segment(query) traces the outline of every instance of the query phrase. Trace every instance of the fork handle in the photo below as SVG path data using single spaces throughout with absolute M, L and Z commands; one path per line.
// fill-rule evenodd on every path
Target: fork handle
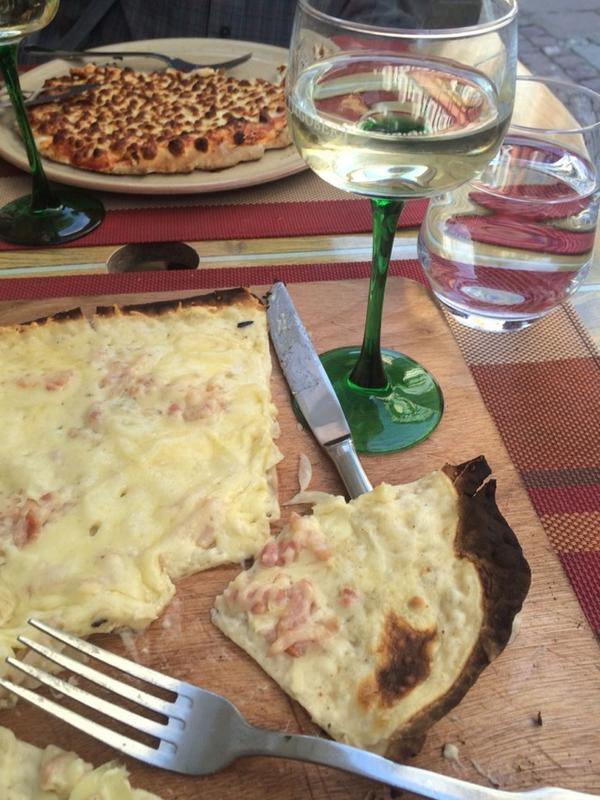
M 50 55 L 54 58 L 75 59 L 97 58 L 101 57 L 120 58 L 132 56 L 137 57 L 146 57 L 159 59 L 170 64 L 170 57 L 158 53 L 143 51 L 92 51 L 94 50 L 83 51 L 55 50 L 36 45 L 24 46 L 24 51 L 31 55 L 41 55 L 46 56 Z
M 546 787 L 523 792 L 513 792 L 477 785 L 456 778 L 415 767 L 400 764 L 370 752 L 326 739 L 298 734 L 287 734 L 248 726 L 250 730 L 242 755 L 267 755 L 321 764 L 365 777 L 437 800 L 514 800 L 518 797 L 530 800 L 589 800 L 598 796 L 565 789 Z

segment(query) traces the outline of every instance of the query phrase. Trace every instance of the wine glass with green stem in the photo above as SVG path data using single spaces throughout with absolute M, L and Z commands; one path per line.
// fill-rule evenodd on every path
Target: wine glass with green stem
M 104 208 L 99 200 L 80 191 L 51 187 L 45 174 L 28 119 L 17 71 L 17 51 L 19 43 L 23 37 L 44 27 L 54 18 L 60 0 L 0 0 L 0 68 L 10 100 L 16 116 L 16 121 L 25 146 L 33 183 L 31 194 L 21 197 L 0 208 L 0 238 L 23 245 L 47 245 L 63 243 L 83 236 L 99 225 L 104 217 Z
M 362 452 L 382 453 L 402 449 L 429 436 L 442 416 L 443 398 L 438 384 L 426 369 L 407 356 L 380 345 L 385 287 L 397 223 L 405 200 L 434 196 L 465 182 L 484 169 L 497 152 L 510 120 L 514 99 L 517 58 L 516 0 L 298 0 L 291 43 L 286 96 L 288 116 L 295 144 L 310 168 L 331 185 L 370 198 L 373 223 L 373 257 L 362 346 L 354 345 L 331 350 L 320 356 L 347 416 L 358 449 Z

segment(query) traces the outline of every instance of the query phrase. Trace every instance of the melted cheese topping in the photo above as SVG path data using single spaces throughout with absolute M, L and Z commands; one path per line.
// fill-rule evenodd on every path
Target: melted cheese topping
M 448 691 L 462 670 L 478 638 L 483 615 L 482 589 L 475 565 L 466 558 L 458 558 L 453 548 L 458 518 L 457 497 L 452 483 L 443 472 L 434 472 L 413 483 L 399 486 L 384 484 L 348 503 L 341 497 L 326 496 L 314 506 L 313 516 L 295 517 L 276 539 L 269 542 L 252 568 L 240 574 L 216 601 L 213 622 L 256 660 L 335 739 L 382 753 L 390 740 L 411 718 Z
M 131 313 L 49 323 L 2 330 L 0 337 L 0 411 L 4 434 L 0 473 L 0 671 L 29 615 L 43 618 L 80 635 L 122 627 L 141 629 L 157 617 L 174 594 L 174 579 L 221 563 L 239 561 L 259 551 L 269 536 L 269 520 L 278 516 L 273 470 L 281 455 L 272 441 L 276 432 L 275 411 L 269 392 L 270 360 L 264 310 L 257 304 L 189 307 L 154 315 Z
M 126 769 L 112 761 L 96 769 L 72 752 L 67 752 L 53 745 L 41 749 L 17 739 L 10 730 L 0 727 L 0 795 L 3 800 L 160 800 L 157 795 L 130 786 Z
M 31 109 L 31 125 L 42 153 L 53 159 L 100 171 L 134 173 L 157 172 L 188 172 L 194 168 L 211 169 L 227 166 L 225 154 L 213 152 L 226 144 L 237 150 L 237 161 L 260 157 L 266 148 L 287 146 L 291 141 L 287 128 L 283 84 L 275 84 L 260 78 L 237 79 L 220 70 L 206 68 L 185 72 L 169 69 L 159 72 L 136 72 L 127 67 L 87 65 L 71 69 L 69 75 L 54 77 L 43 84 L 47 90 L 57 86 L 62 90 L 72 84 L 91 83 L 99 87 L 55 103 L 47 103 Z M 258 144 L 260 151 L 255 153 L 248 149 Z

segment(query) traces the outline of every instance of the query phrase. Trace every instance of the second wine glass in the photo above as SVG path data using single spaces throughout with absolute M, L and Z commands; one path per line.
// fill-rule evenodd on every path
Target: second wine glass
M 413 16 L 405 11 L 413 5 L 402 0 L 350 0 L 299 0 L 293 29 L 287 85 L 288 112 L 294 141 L 310 168 L 331 185 L 370 197 L 373 217 L 373 255 L 363 345 L 338 348 L 320 356 L 345 410 L 358 449 L 362 452 L 387 452 L 404 448 L 428 436 L 441 419 L 443 404 L 442 393 L 433 377 L 412 358 L 380 346 L 384 292 L 397 222 L 405 200 L 431 196 L 462 184 L 485 167 L 498 150 L 511 116 L 516 72 L 516 1 L 508 0 L 467 0 L 459 5 L 451 0 L 421 3 Z M 462 14 L 461 28 L 453 27 Z
M 59 0 L 10 0 L 10 2 L 0 2 L 0 72 L 3 76 L 27 155 L 33 182 L 32 193 L 12 201 L 0 209 L 0 238 L 22 245 L 47 245 L 64 243 L 78 238 L 90 232 L 102 222 L 105 213 L 101 202 L 94 197 L 75 190 L 52 188 L 46 177 L 29 122 L 20 86 L 17 68 L 17 54 L 18 46 L 23 37 L 43 28 L 51 22 L 58 9 Z

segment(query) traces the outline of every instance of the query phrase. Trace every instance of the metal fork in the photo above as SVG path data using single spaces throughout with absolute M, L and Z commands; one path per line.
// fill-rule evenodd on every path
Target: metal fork
M 0 685 L 57 717 L 133 758 L 175 772 L 191 775 L 207 775 L 221 770 L 240 757 L 260 755 L 306 761 L 339 769 L 438 800 L 473 800 L 529 798 L 533 800 L 576 800 L 595 796 L 565 789 L 543 788 L 517 793 L 484 787 L 451 777 L 396 763 L 375 754 L 319 737 L 265 730 L 248 724 L 234 705 L 219 695 L 147 668 L 31 618 L 28 622 L 38 630 L 83 654 L 154 686 L 175 694 L 175 699 L 168 701 L 109 676 L 25 636 L 18 636 L 19 641 L 40 655 L 113 693 L 166 718 L 166 722 L 157 722 L 73 685 L 32 665 L 11 657 L 6 660 L 15 668 L 68 697 L 157 740 L 159 745 L 152 747 L 115 731 L 9 680 L 0 679 Z
M 34 45 L 24 45 L 23 51 L 32 56 L 39 56 L 74 60 L 104 57 L 123 59 L 129 57 L 147 57 L 161 60 L 169 66 L 182 71 L 189 71 L 203 67 L 222 68 L 231 68 L 247 61 L 252 57 L 252 53 L 247 53 L 224 61 L 208 63 L 193 63 L 180 58 L 172 57 L 160 53 L 145 51 L 95 51 L 91 50 L 83 51 L 56 50 Z

